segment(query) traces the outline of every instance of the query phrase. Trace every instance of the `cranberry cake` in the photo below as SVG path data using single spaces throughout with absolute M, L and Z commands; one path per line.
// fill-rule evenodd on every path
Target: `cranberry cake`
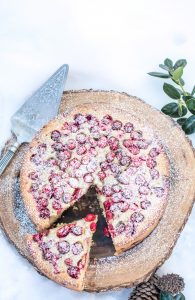
M 34 235 L 30 235 L 27 237 L 28 247 L 31 254 L 37 267 L 50 278 L 54 280 L 60 284 L 75 290 L 83 290 L 85 273 L 88 265 L 89 255 L 93 234 L 96 229 L 97 216 L 90 214 L 85 217 L 85 218 L 70 224 L 64 224 L 52 229 L 48 229 L 40 233 Z
M 66 210 L 82 197 L 93 184 L 96 188 L 99 202 L 103 210 L 117 254 L 128 249 L 146 237 L 155 227 L 158 223 L 166 206 L 169 187 L 169 160 L 162 142 L 150 126 L 142 125 L 141 116 L 134 116 L 116 108 L 111 108 L 108 113 L 103 106 L 95 104 L 87 104 L 73 108 L 68 114 L 59 115 L 45 126 L 31 143 L 21 171 L 21 190 L 26 206 L 31 218 L 39 230 L 47 228 Z

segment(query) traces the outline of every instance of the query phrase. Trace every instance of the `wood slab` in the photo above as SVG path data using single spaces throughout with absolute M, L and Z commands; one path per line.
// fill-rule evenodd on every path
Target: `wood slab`
M 191 143 L 177 124 L 171 119 L 142 101 L 136 97 L 130 96 L 124 93 L 102 91 L 82 90 L 80 91 L 68 91 L 64 93 L 62 98 L 59 112 L 64 112 L 79 104 L 95 102 L 105 107 L 105 114 L 109 112 L 112 107 L 116 107 L 125 113 L 127 112 L 140 118 L 147 126 L 151 126 L 154 130 L 161 138 L 167 149 L 171 164 L 171 185 L 167 208 L 160 222 L 154 231 L 142 242 L 128 251 L 118 256 L 114 256 L 114 251 L 111 239 L 107 238 L 102 235 L 102 227 L 105 222 L 97 201 L 94 188 L 90 190 L 75 207 L 64 213 L 60 221 L 65 222 L 79 218 L 87 212 L 95 212 L 101 215 L 97 232 L 94 238 L 94 244 L 92 248 L 90 264 L 86 275 L 85 290 L 90 291 L 103 291 L 117 289 L 121 287 L 131 287 L 139 283 L 147 280 L 165 260 L 169 257 L 178 238 L 187 220 L 192 208 L 195 197 L 195 157 Z M 25 235 L 34 231 L 34 227 L 27 215 L 20 196 L 19 183 L 19 175 L 24 153 L 28 150 L 28 145 L 23 145 L 17 153 L 14 159 L 0 179 L 0 225 L 11 242 L 15 245 L 19 252 L 33 264 L 33 262 L 27 251 L 25 240 Z M 14 139 L 13 135 L 5 146 L 3 152 Z

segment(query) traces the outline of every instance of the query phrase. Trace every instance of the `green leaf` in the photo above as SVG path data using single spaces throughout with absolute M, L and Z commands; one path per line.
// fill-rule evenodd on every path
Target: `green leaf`
M 169 84 L 165 83 L 164 82 L 163 89 L 164 91 L 167 95 L 173 99 L 180 99 L 180 94 L 177 89 L 173 86 Z
M 194 98 L 190 95 L 183 95 L 182 97 L 184 101 L 186 101 L 192 98 Z
M 192 91 L 191 93 L 192 97 L 195 93 L 195 86 L 194 86 Z
M 148 75 L 160 78 L 170 78 L 170 75 L 168 74 L 163 73 L 159 72 L 149 72 Z
M 167 65 L 159 64 L 159 67 L 167 71 L 169 71 L 169 67 L 165 66 Z
M 194 133 L 195 131 L 195 116 L 193 115 L 188 118 L 187 119 L 182 126 L 182 128 L 185 132 L 185 133 L 189 135 L 190 134 Z
M 181 78 L 180 77 L 180 82 L 183 87 L 185 84 L 184 80 Z
M 179 118 L 178 120 L 177 118 L 177 122 L 181 127 L 187 119 L 188 118 Z
M 174 300 L 174 298 L 171 294 L 167 292 L 162 292 L 161 290 L 160 295 L 160 300 Z
M 167 58 L 164 60 L 164 64 L 170 69 L 174 68 L 173 67 L 173 63 L 171 59 Z
M 177 67 L 179 68 L 175 69 L 172 75 L 173 79 L 176 81 L 180 79 L 182 77 L 183 73 L 183 67 Z
M 181 293 L 177 294 L 174 298 L 176 300 L 185 300 L 185 296 Z
M 179 107 L 177 103 L 172 102 L 164 106 L 161 110 L 164 114 L 171 116 L 173 118 L 177 118 L 185 116 L 187 114 L 187 110 L 186 107 L 182 105 L 182 107 L 179 114 Z
M 174 68 L 174 70 L 178 68 L 179 67 L 183 67 L 184 68 L 187 64 L 187 63 L 186 59 L 180 59 L 177 61 L 176 62 L 173 68 Z
M 190 98 L 192 99 L 188 99 L 186 102 L 186 104 L 190 112 L 194 115 L 195 115 L 195 98 Z

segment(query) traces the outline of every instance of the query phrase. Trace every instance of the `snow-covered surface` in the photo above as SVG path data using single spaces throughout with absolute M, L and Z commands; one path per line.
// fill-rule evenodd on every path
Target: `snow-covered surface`
M 95 1 L 85 0 L 26 1 L 22 0 L 12 1 L 0 0 L 0 7 L 0 148 L 10 135 L 10 117 L 20 106 L 24 100 L 35 89 L 54 71 L 63 63 L 69 63 L 70 69 L 66 89 L 77 89 L 86 88 L 103 89 L 123 91 L 140 97 L 159 109 L 169 100 L 162 91 L 162 80 L 149 77 L 146 73 L 158 69 L 157 65 L 162 62 L 164 58 L 168 56 L 174 59 L 181 58 L 186 58 L 189 64 L 185 72 L 185 79 L 190 90 L 194 83 L 195 64 L 194 51 L 195 46 L 194 29 L 194 16 L 195 4 L 193 0 L 180 1 L 140 0 L 135 1 L 121 0 L 93 0 Z M 128 298 L 129 290 L 99 294 L 76 293 L 63 288 L 41 276 L 27 263 L 7 241 L 1 232 L 0 235 L 0 300 L 40 300 L 44 299 L 73 300 L 77 299 L 100 300 L 122 300 Z M 195 258 L 194 254 L 195 244 L 195 208 L 170 258 L 161 268 L 160 273 L 177 272 L 185 278 L 186 284 L 185 295 L 188 300 L 194 299 L 195 287 Z M 191 136 L 195 146 L 195 135 Z

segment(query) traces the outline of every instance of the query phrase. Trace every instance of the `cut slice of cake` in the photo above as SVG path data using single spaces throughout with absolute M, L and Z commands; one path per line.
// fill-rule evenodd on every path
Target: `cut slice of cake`
M 89 254 L 92 242 L 92 237 L 96 229 L 97 216 L 89 213 L 85 218 L 74 222 L 73 223 L 60 225 L 55 228 L 41 232 L 34 235 L 30 235 L 27 237 L 28 247 L 30 253 L 33 259 L 33 262 L 41 272 L 51 279 L 62 285 L 75 290 L 83 290 L 85 274 L 89 260 Z

